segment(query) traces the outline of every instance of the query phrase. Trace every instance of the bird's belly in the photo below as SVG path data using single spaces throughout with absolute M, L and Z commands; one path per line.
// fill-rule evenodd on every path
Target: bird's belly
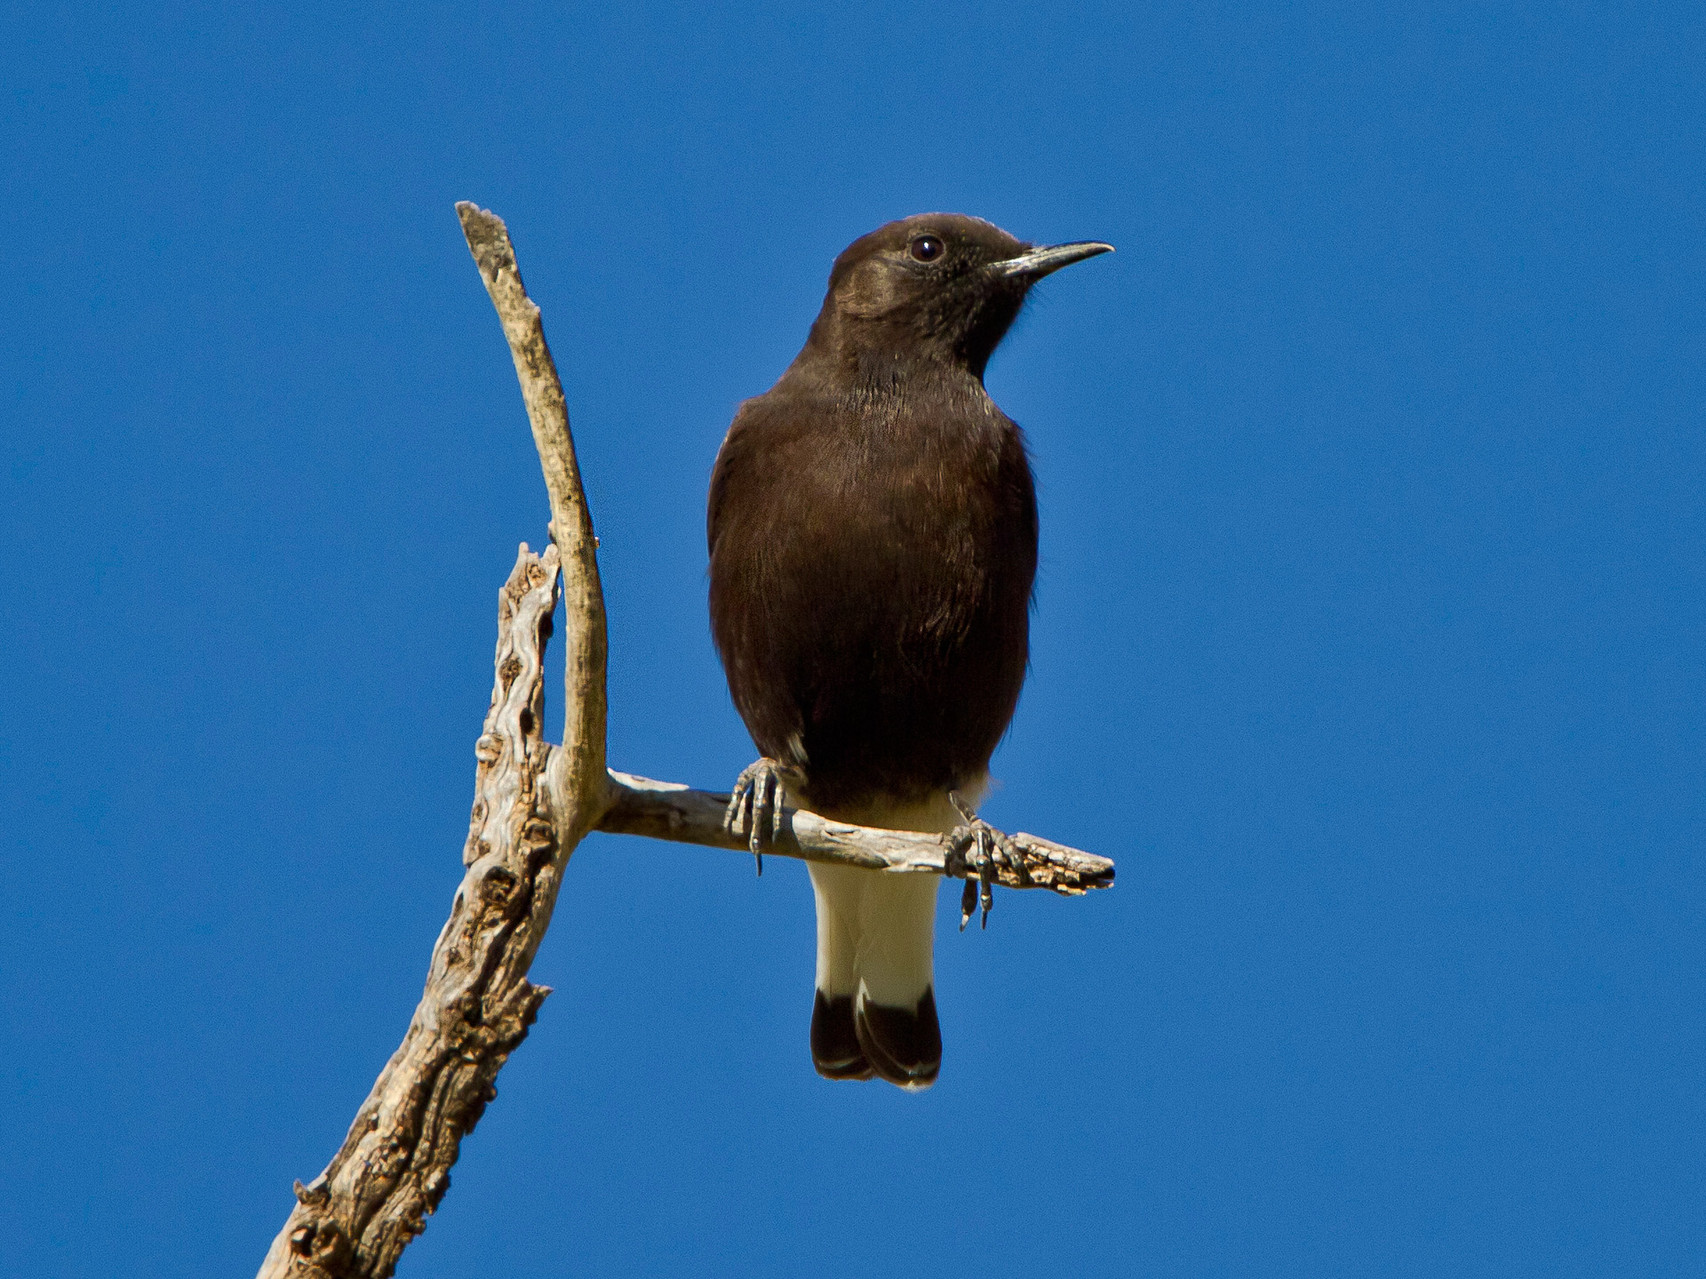
M 794 619 L 788 684 L 798 710 L 806 776 L 813 801 L 830 807 L 915 799 L 970 784 L 982 776 L 1016 704 L 1027 660 L 1028 585 L 1004 583 L 991 549 L 891 542 L 873 546 L 851 535 L 813 579 L 817 585 Z
M 983 775 L 1014 710 L 1027 666 L 1029 598 L 1036 554 L 1035 505 L 1020 437 L 1005 419 L 991 419 L 986 430 L 951 430 L 930 414 L 900 428 L 879 431 L 862 419 L 773 440 L 767 454 L 750 445 L 760 430 L 730 436 L 714 485 L 711 587 L 713 628 L 736 705 L 762 752 L 800 768 L 813 806 L 833 810 L 894 801 L 907 802 L 970 786 Z

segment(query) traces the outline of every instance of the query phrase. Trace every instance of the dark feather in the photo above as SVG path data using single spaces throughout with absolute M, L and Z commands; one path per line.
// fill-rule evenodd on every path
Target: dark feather
M 926 990 L 915 1009 L 894 1008 L 868 1002 L 858 1004 L 854 1014 L 854 1027 L 860 1047 L 875 1073 L 887 1081 L 906 1087 L 922 1088 L 935 1081 L 940 1069 L 942 1044 L 932 988 Z
M 816 991 L 810 1033 L 810 1043 L 814 1065 L 818 1073 L 829 1079 L 872 1079 L 874 1072 L 860 1045 L 854 1022 L 853 999 L 849 996 L 827 997 L 823 991 Z

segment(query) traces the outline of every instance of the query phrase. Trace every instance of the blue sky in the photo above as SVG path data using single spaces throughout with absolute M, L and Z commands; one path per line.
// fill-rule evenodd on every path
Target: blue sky
M 1044 529 L 1032 671 L 986 815 L 1119 859 L 1119 886 L 1083 902 L 1003 893 L 987 934 L 938 931 L 944 1074 L 927 1095 L 819 1081 L 807 1058 L 813 915 L 801 866 L 595 836 L 576 854 L 534 978 L 556 987 L 400 1276 L 678 1274 L 1697 1276 L 1706 1265 L 1706 961 L 1704 396 L 1705 23 L 1697 6 L 972 5 L 191 7 L 11 8 L 0 22 L 0 169 L 13 214 L 0 253 L 0 843 L 10 887 L 0 905 L 0 1225 L 6 1272 L 44 1276 L 249 1273 L 402 1034 L 459 872 L 500 585 L 521 539 L 542 544 L 546 502 L 508 357 L 451 207 L 472 198 L 507 218 L 564 377 L 598 531 L 611 618 L 611 762 L 646 774 L 722 788 L 751 757 L 707 637 L 702 504 L 710 463 L 735 404 L 770 385 L 802 341 L 836 251 L 886 219 L 935 208 L 977 213 L 1032 241 L 1105 238 L 1120 252 L 1051 278 L 989 369 L 990 390 L 1032 439 Z

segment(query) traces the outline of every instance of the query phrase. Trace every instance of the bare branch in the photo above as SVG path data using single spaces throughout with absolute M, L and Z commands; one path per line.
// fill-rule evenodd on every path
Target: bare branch
M 495 1092 L 494 1077 L 524 1037 L 549 989 L 531 984 L 525 976 L 547 925 L 569 849 L 557 841 L 542 782 L 549 749 L 542 738 L 543 700 L 542 661 L 557 596 L 558 552 L 553 546 L 537 557 L 523 544 L 500 599 L 494 694 L 477 747 L 476 795 L 463 860 L 467 868 L 432 954 L 425 990 L 403 1042 L 381 1073 L 331 1164 L 306 1187 L 296 1184 L 297 1204 L 258 1272 L 263 1279 L 384 1279 L 446 1191 L 462 1137 L 472 1130 Z
M 871 828 L 834 821 L 805 810 L 784 809 L 784 832 L 765 852 L 812 861 L 839 863 L 898 873 L 932 873 L 966 879 L 965 860 L 949 856 L 944 837 L 934 834 Z M 722 823 L 729 797 L 610 770 L 616 797 L 597 828 L 601 831 L 645 836 L 747 852 L 746 837 L 730 835 Z M 1025 857 L 1023 873 L 1000 865 L 997 882 L 1013 888 L 1047 888 L 1066 895 L 1077 895 L 1113 884 L 1114 862 L 1022 832 L 1010 837 Z
M 562 554 L 567 619 L 564 744 L 551 766 L 560 838 L 571 845 L 598 821 L 604 805 L 607 639 L 605 611 L 596 560 L 597 541 L 582 486 L 560 380 L 544 336 L 540 310 L 526 294 L 505 224 L 495 215 L 466 200 L 456 206 L 466 238 L 503 326 L 523 393 L 550 500 L 552 538 Z

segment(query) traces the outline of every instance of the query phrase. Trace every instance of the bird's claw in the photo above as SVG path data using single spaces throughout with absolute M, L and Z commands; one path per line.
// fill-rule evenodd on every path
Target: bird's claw
M 948 797 L 963 821 L 947 837 L 949 861 L 961 863 L 967 872 L 961 903 L 961 932 L 965 929 L 974 910 L 981 906 L 980 928 L 987 928 L 987 920 L 993 904 L 993 886 L 999 876 L 999 869 L 1004 865 L 1022 880 L 1027 876 L 1023 856 L 1016 843 L 1005 834 L 978 818 L 957 793 L 951 791 Z
M 758 875 L 762 875 L 762 855 L 765 847 L 780 837 L 784 825 L 785 767 L 771 758 L 761 758 L 742 771 L 733 787 L 723 821 L 724 830 L 735 837 L 745 834 L 756 862 Z

